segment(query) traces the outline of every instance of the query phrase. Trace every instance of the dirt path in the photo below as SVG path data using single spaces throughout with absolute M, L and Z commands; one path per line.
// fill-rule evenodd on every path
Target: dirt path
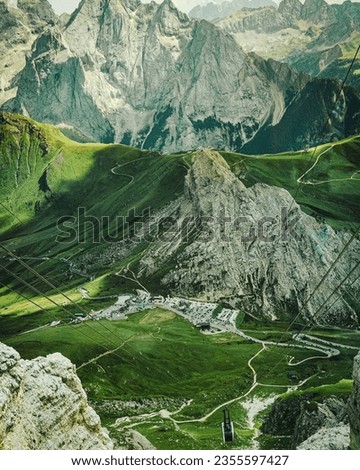
M 251 386 L 248 391 L 244 394 L 231 400 L 230 400 L 219 405 L 204 417 L 198 419 L 179 421 L 173 420 L 178 424 L 190 423 L 199 422 L 204 422 L 219 410 L 240 400 L 248 396 L 258 385 L 257 380 L 257 373 L 255 369 L 252 365 L 252 361 L 261 353 L 266 350 L 266 346 L 263 344 L 261 349 L 254 355 L 250 358 L 247 364 L 251 370 L 253 374 L 253 382 Z
M 110 355 L 116 352 L 120 349 L 124 347 L 130 340 L 134 338 L 134 335 L 131 336 L 131 337 L 126 340 L 119 346 L 112 350 L 109 350 L 105 352 L 80 365 L 77 369 L 78 370 L 86 366 L 96 362 L 103 357 Z
M 320 153 L 317 157 L 313 165 L 309 168 L 308 168 L 306 172 L 297 179 L 297 183 L 300 184 L 309 184 L 309 182 L 304 182 L 302 181 L 304 177 L 314 169 L 318 163 L 321 157 L 334 148 L 335 145 L 332 145 L 332 146 Z
M 81 286 L 77 288 L 82 297 L 82 299 L 89 300 L 105 300 L 110 299 L 117 298 L 119 297 L 118 295 L 100 296 L 92 296 L 94 297 L 89 296 L 88 291 L 82 286 Z
M 115 275 L 131 281 L 138 285 L 140 288 L 149 294 L 151 294 L 150 293 L 146 287 L 140 282 L 135 274 L 130 268 L 130 262 L 126 267 L 126 272 L 130 272 L 130 273 L 133 277 L 126 276 L 123 274 L 122 273 L 125 268 L 123 268 L 118 272 L 115 273 Z

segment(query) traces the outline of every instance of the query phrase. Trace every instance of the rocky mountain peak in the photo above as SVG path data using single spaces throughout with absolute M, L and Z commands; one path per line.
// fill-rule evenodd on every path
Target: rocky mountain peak
M 76 23 L 82 21 L 86 18 L 89 19 L 100 19 L 101 17 L 108 8 L 115 3 L 118 4 L 118 0 L 82 0 L 78 6 L 78 7 L 72 14 L 68 25 L 69 27 L 72 23 Z
M 170 12 L 175 15 L 179 17 L 184 17 L 188 18 L 188 16 L 183 12 L 179 10 L 173 2 L 172 0 L 164 0 L 163 2 L 159 4 L 159 11 L 165 11 Z
M 141 0 L 82 0 L 79 5 L 77 10 L 84 11 L 82 12 L 89 11 L 103 11 L 110 8 L 114 10 L 119 9 L 125 9 L 133 11 L 137 9 L 141 4 Z
M 300 19 L 303 6 L 300 0 L 282 0 L 279 5 L 278 10 L 282 15 L 287 16 L 292 19 Z
M 192 171 L 188 174 L 196 177 L 215 178 L 220 178 L 225 181 L 226 180 L 234 183 L 236 180 L 235 176 L 231 172 L 230 168 L 226 161 L 222 158 L 220 154 L 210 149 L 202 149 L 197 152 L 194 157 L 194 162 L 192 167 Z
M 167 245 L 155 243 L 152 250 L 142 258 L 140 271 L 149 274 L 161 271 L 166 263 L 177 266 L 163 277 L 162 282 L 168 290 L 174 289 L 182 295 L 215 301 L 221 298 L 231 299 L 240 308 L 255 315 L 275 319 L 278 311 L 288 312 L 290 317 L 298 313 L 307 321 L 332 324 L 336 322 L 355 326 L 358 322 L 355 311 L 344 299 L 336 303 L 330 311 L 319 313 L 319 308 L 323 303 L 334 279 L 343 271 L 344 267 L 353 258 L 351 253 L 332 279 L 328 279 L 326 289 L 318 293 L 307 303 L 313 284 L 326 272 L 344 243 L 343 235 L 339 235 L 327 225 L 318 223 L 315 219 L 305 214 L 287 191 L 283 189 L 259 183 L 247 188 L 236 176 L 220 153 L 210 149 L 205 149 L 197 152 L 193 158 L 193 163 L 185 178 L 184 195 L 177 203 L 178 209 L 176 220 L 190 220 L 188 227 L 192 237 L 179 254 L 179 240 L 184 241 L 177 232 Z M 261 227 L 270 217 L 273 222 L 270 231 L 265 234 Z M 286 229 L 294 223 L 294 231 Z
M 64 450 L 112 449 L 113 445 L 105 429 L 101 427 L 100 418 L 89 405 L 80 381 L 76 374 L 74 365 L 62 355 L 57 353 L 31 360 L 22 360 L 17 352 L 4 344 L 0 343 L 0 448 L 6 450 Z
M 5 0 L 7 1 L 0 0 L 0 7 L 3 14 L 16 18 L 21 19 L 23 27 L 29 25 L 33 32 L 40 32 L 41 28 L 45 24 L 50 25 L 54 25 L 57 18 L 50 4 L 47 0 Z M 0 24 L 5 21 L 6 22 L 5 18 L 1 18 Z
M 324 0 L 305 0 L 304 4 L 302 8 L 302 18 L 306 20 L 310 20 L 315 23 L 324 22 L 328 21 L 333 18 L 335 14 L 334 11 L 328 3 Z
M 54 23 L 56 16 L 50 3 L 46 0 L 17 0 L 17 7 L 29 15 L 30 21 L 35 23 L 39 21 L 43 21 L 49 24 Z
M 163 8 L 168 8 L 169 10 L 178 11 L 179 11 L 175 5 L 172 0 L 163 0 L 163 2 L 159 5 Z
M 159 6 L 157 12 L 154 16 L 153 22 L 155 23 L 159 22 L 163 26 L 165 34 L 167 33 L 176 34 L 178 31 L 178 29 L 190 27 L 191 21 L 187 15 L 179 10 L 174 4 L 171 0 L 164 0 Z
M 95 27 L 97 23 L 101 24 L 105 20 L 105 16 L 109 17 L 111 15 L 115 16 L 121 14 L 128 16 L 138 8 L 141 4 L 141 0 L 82 0 L 77 8 L 73 13 L 68 24 L 68 28 L 72 30 L 81 27 L 84 22 L 89 24 L 88 32 L 90 33 L 93 29 L 89 26 Z
M 309 12 L 313 12 L 313 13 L 318 9 L 326 8 L 328 7 L 328 3 L 324 0 L 305 0 L 304 3 L 304 10 L 308 11 Z

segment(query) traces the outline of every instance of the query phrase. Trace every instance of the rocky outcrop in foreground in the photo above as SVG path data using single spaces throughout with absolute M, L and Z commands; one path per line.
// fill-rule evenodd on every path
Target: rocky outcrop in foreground
M 69 360 L 58 353 L 30 360 L 22 360 L 20 356 L 15 350 L 0 343 L 0 449 L 9 450 L 66 450 L 113 449 L 113 444 L 105 429 L 101 427 L 100 418 L 88 404 L 87 398 L 80 381 L 75 372 L 75 367 Z
M 290 448 L 313 449 L 344 449 L 348 448 L 349 442 L 349 434 L 348 417 L 346 411 L 346 401 L 335 397 L 328 397 L 321 401 L 316 401 L 311 393 L 298 396 L 297 395 L 283 399 L 278 399 L 274 404 L 270 413 L 262 426 L 262 431 L 266 434 L 277 436 L 289 436 L 290 440 Z M 336 441 L 332 438 L 334 429 L 337 429 L 337 436 Z
M 322 428 L 297 447 L 297 449 L 308 450 L 347 450 L 349 443 L 349 426 L 344 424 L 340 424 L 342 425 L 332 427 L 328 427 Z
M 348 410 L 350 425 L 350 448 L 356 450 L 360 450 L 360 352 L 356 357 L 354 361 L 354 365 L 353 376 L 354 383 L 353 392 L 350 398 L 348 405 Z
M 354 381 L 352 393 L 348 401 L 343 397 L 331 396 L 324 398 L 311 392 L 302 395 L 284 396 L 276 400 L 262 426 L 262 432 L 274 436 L 289 437 L 289 447 L 306 450 L 344 450 L 348 449 L 359 450 L 360 446 L 360 352 L 354 360 L 353 377 Z

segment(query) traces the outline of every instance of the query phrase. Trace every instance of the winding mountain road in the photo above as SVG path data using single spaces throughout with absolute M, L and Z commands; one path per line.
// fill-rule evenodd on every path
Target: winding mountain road
M 358 170 L 354 171 L 350 177 L 346 178 L 335 178 L 323 181 L 303 181 L 304 177 L 314 169 L 318 163 L 321 157 L 331 150 L 336 146 L 332 144 L 332 146 L 322 152 L 317 156 L 316 160 L 312 166 L 303 174 L 296 180 L 298 184 L 315 186 L 329 183 L 333 182 L 356 181 L 360 181 L 360 177 L 358 178 L 356 177 L 360 175 L 360 170 Z

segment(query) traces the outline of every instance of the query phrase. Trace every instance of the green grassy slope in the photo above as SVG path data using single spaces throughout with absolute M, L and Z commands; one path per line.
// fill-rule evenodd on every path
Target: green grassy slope
M 103 322 L 113 333 L 105 332 L 101 324 L 89 322 L 101 335 L 89 330 L 88 324 L 68 325 L 69 319 L 81 307 L 90 313 L 111 304 L 112 300 L 84 300 L 76 288 L 83 284 L 92 296 L 128 292 L 138 286 L 116 276 L 114 271 L 139 259 L 147 244 L 141 243 L 119 258 L 117 263 L 96 272 L 93 281 L 69 270 L 69 263 L 79 253 L 96 252 L 104 245 L 91 243 L 89 225 L 80 233 L 85 242 L 58 243 L 56 223 L 60 216 L 74 216 L 79 206 L 86 208 L 87 214 L 100 218 L 105 215 L 110 218 L 110 230 L 114 230 L 116 216 L 125 216 L 132 207 L 139 212 L 148 207 L 159 210 L 183 193 L 184 179 L 192 159 L 192 154 L 163 155 L 118 145 L 82 144 L 71 141 L 57 129 L 17 115 L 0 114 L 0 241 L 67 294 L 75 305 L 26 270 L 4 252 L 0 251 L 0 264 L 48 295 L 49 299 L 35 293 L 0 268 L 0 339 L 18 350 L 27 359 L 59 350 L 73 361 L 92 402 L 115 438 L 123 443 L 126 426 L 114 424 L 116 419 L 134 414 L 158 413 L 152 419 L 136 422 L 136 427 L 158 448 L 221 448 L 219 428 L 221 409 L 204 422 L 182 423 L 179 430 L 171 420 L 158 415 L 159 409 L 177 410 L 185 400 L 194 400 L 175 416 L 177 420 L 198 419 L 226 401 L 247 393 L 253 378 L 247 361 L 262 347 L 231 335 L 205 336 L 185 321 L 171 313 L 160 310 L 133 315 L 127 322 Z M 336 228 L 352 228 L 359 220 L 358 182 L 360 137 L 353 137 L 339 143 L 323 155 L 304 181 L 317 183 L 313 185 L 301 185 L 298 191 L 296 181 L 309 167 L 312 151 L 277 155 L 248 156 L 222 152 L 235 174 L 248 186 L 260 182 L 287 188 L 307 212 L 323 217 Z M 335 384 L 351 377 L 353 350 L 343 350 L 340 358 L 312 360 L 295 369 L 299 380 L 313 376 L 306 386 L 315 387 L 325 383 Z M 262 352 L 253 362 L 260 382 L 266 385 L 257 389 L 257 396 L 263 397 L 285 390 L 280 387 L 293 382 L 291 375 L 294 369 L 287 366 L 282 350 Z M 279 340 L 286 324 L 262 325 L 250 323 L 239 317 L 239 325 L 254 337 Z M 236 447 L 248 448 L 255 430 L 247 430 L 245 410 L 238 404 L 232 408 L 238 436 Z M 336 338 L 347 344 L 358 344 L 357 333 L 336 331 Z M 86 362 L 103 353 L 103 347 L 119 350 L 81 367 Z M 312 355 L 308 351 L 288 350 L 300 361 Z M 147 286 L 155 293 L 161 291 L 157 278 L 148 280 Z M 59 327 L 33 330 L 55 320 L 63 321 Z M 318 330 L 313 333 L 327 339 L 332 338 L 333 330 Z M 318 148 L 312 162 L 331 146 L 327 144 Z M 134 400 L 140 408 L 135 413 L 131 404 Z M 91 336 L 97 342 L 83 335 L 81 331 Z
M 66 216 L 76 216 L 78 207 L 85 207 L 88 216 L 94 216 L 98 219 L 106 215 L 110 221 L 109 234 L 116 228 L 116 217 L 126 216 L 129 210 L 135 208 L 138 214 L 148 207 L 161 208 L 181 193 L 186 169 L 179 155 L 172 157 L 139 150 L 119 145 L 79 144 L 69 140 L 58 130 L 50 126 L 36 123 L 22 116 L 2 114 L 0 121 L 0 165 L 2 169 L 0 200 L 0 236 L 6 245 L 20 256 L 43 257 L 50 259 L 27 260 L 27 262 L 62 288 L 71 289 L 85 280 L 80 277 L 69 278 L 68 264 L 61 260 L 70 259 L 74 254 L 96 248 L 91 241 L 92 226 L 88 224 L 81 228 L 79 236 L 84 237 L 85 243 L 79 244 L 76 239 L 69 243 L 56 243 L 59 232 L 56 227 L 57 219 Z M 23 268 L 3 260 L 6 265 L 17 274 L 23 275 Z M 7 275 L 3 278 L 17 291 L 20 285 Z M 139 245 L 132 254 L 136 257 L 144 247 Z M 117 175 L 110 171 L 120 165 L 124 165 Z M 43 283 L 35 282 L 37 288 L 49 290 Z M 25 280 L 34 281 L 33 276 L 24 275 Z M 25 290 L 25 295 L 31 295 L 31 291 Z
M 126 216 L 133 207 L 139 213 L 147 207 L 157 211 L 182 194 L 187 167 L 192 161 L 192 154 L 161 155 L 155 152 L 147 152 L 120 145 L 82 144 L 71 141 L 54 127 L 37 123 L 23 116 L 0 113 L 0 240 L 20 256 L 31 256 L 26 262 L 68 293 L 74 300 L 81 300 L 75 287 L 87 281 L 83 276 L 69 273 L 69 263 L 77 254 L 95 253 L 104 245 L 91 243 L 92 228 L 90 223 L 80 228 L 79 234 L 85 242 L 58 243 L 56 223 L 60 217 L 76 216 L 78 207 L 84 207 L 88 215 L 100 218 L 105 215 L 109 217 L 110 223 L 109 233 L 114 233 L 117 216 Z M 352 137 L 332 145 L 326 144 L 313 151 L 274 155 L 249 156 L 222 152 L 233 171 L 248 186 L 261 182 L 286 188 L 294 195 L 305 211 L 325 219 L 336 228 L 353 228 L 359 221 L 359 159 L 360 137 Z M 106 295 L 134 289 L 135 284 L 113 275 L 116 270 L 139 259 L 147 244 L 142 243 L 135 246 L 112 266 L 95 272 L 97 279 L 86 285 L 92 295 Z M 8 318 L 35 312 L 38 324 L 43 316 L 38 309 L 13 292 L 9 292 L 0 284 L 0 316 L 7 316 L 7 328 L 17 331 Z M 3 250 L 0 255 L 1 262 L 11 271 L 33 284 L 43 292 L 55 295 L 48 286 L 25 271 L 18 263 L 9 260 Z M 14 290 L 31 298 L 34 294 L 9 275 L 2 273 L 3 281 Z M 159 277 L 147 280 L 150 290 L 160 290 Z M 317 163 L 301 182 L 314 184 L 297 184 L 297 180 L 321 155 Z M 41 305 L 58 312 L 58 308 L 39 298 Z M 126 235 L 129 229 L 125 227 L 119 236 Z
M 22 116 L 0 113 L 0 201 L 22 221 L 31 223 L 29 228 L 45 231 L 57 217 L 72 214 L 77 207 L 84 206 L 92 215 L 119 215 L 133 206 L 140 210 L 147 207 L 160 208 L 182 192 L 186 170 L 184 154 L 170 156 L 143 151 L 120 145 L 80 144 L 67 139 L 59 130 L 51 126 L 38 123 Z M 359 221 L 358 185 L 360 166 L 359 157 L 360 137 L 352 137 L 339 142 L 321 157 L 313 170 L 306 175 L 297 193 L 297 200 L 303 207 L 326 217 L 335 224 Z M 248 186 L 260 182 L 285 188 L 295 195 L 297 189 L 297 180 L 316 160 L 318 155 L 330 148 L 333 144 L 326 144 L 318 147 L 315 154 L 311 148 L 307 151 L 274 155 L 250 156 L 221 152 L 235 172 Z M 20 222 L 1 207 L 1 220 L 0 233 L 4 236 L 10 226 Z M 129 163 L 118 170 L 118 175 L 110 173 L 114 167 Z M 186 164 L 191 164 L 191 154 L 186 157 Z M 131 185 L 131 177 L 136 177 Z
M 77 365 L 77 371 L 92 403 L 116 440 L 123 443 L 127 425 L 134 424 L 134 428 L 144 434 L 158 449 L 216 449 L 223 448 L 219 425 L 222 419 L 222 404 L 232 399 L 241 398 L 230 405 L 237 436 L 234 448 L 248 448 L 255 429 L 249 429 L 241 397 L 248 392 L 253 382 L 253 374 L 247 363 L 263 347 L 231 334 L 204 335 L 186 321 L 173 313 L 158 308 L 129 316 L 127 321 L 90 323 L 93 330 L 89 330 L 89 324 L 66 325 L 38 330 L 4 340 L 17 349 L 27 359 L 60 351 Z M 285 355 L 282 347 L 262 351 L 251 363 L 257 373 L 257 381 L 268 386 L 259 386 L 249 395 L 263 399 L 272 394 L 282 394 L 284 385 L 293 385 L 306 378 L 310 378 L 306 385 L 297 392 L 281 395 L 285 399 L 304 392 L 311 393 L 318 402 L 322 396 L 346 396 L 349 391 L 349 382 L 339 382 L 342 378 L 350 379 L 354 351 L 343 350 L 342 356 L 331 360 L 314 359 L 294 368 L 286 365 L 286 354 L 292 355 L 299 361 L 311 356 L 311 352 L 298 349 L 287 350 Z M 184 402 L 188 404 L 174 416 L 177 424 L 158 412 L 163 409 L 173 412 L 179 409 Z M 218 410 L 203 422 L 180 422 L 202 418 L 220 406 Z M 353 334 L 343 331 L 342 342 L 348 345 Z M 110 351 L 116 349 L 114 353 L 103 356 L 103 346 Z M 337 385 L 322 387 L 325 379 Z M 130 418 L 116 425 L 117 420 L 125 417 Z M 140 416 L 152 413 L 155 414 L 145 419 Z M 263 439 L 265 447 L 270 440 Z
M 296 199 L 304 211 L 312 215 L 323 218 L 336 229 L 346 228 L 350 229 L 358 224 L 360 220 L 359 192 L 360 188 L 360 137 L 351 137 L 333 144 L 325 144 L 306 151 L 270 155 L 250 156 L 221 152 L 231 166 L 234 172 L 239 175 L 244 183 L 248 186 L 261 182 L 287 189 Z M 315 164 L 315 165 L 298 184 L 297 180 Z M 325 152 L 319 159 L 316 164 L 318 156 Z

